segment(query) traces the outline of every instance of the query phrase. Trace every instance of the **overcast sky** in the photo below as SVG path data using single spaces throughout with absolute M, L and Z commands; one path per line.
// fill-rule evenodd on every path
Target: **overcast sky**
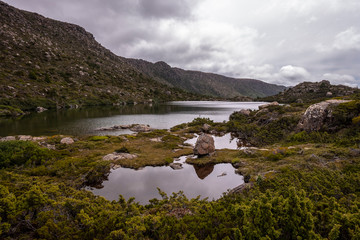
M 152 62 L 165 61 L 173 67 L 217 73 L 233 77 L 246 77 L 259 79 L 271 83 L 294 85 L 303 81 L 319 81 L 323 79 L 329 80 L 334 84 L 344 84 L 358 87 L 360 82 L 360 0 L 255 0 L 250 1 L 236 0 L 75 0 L 4 0 L 9 4 L 19 8 L 38 13 L 47 17 L 80 25 L 93 34 L 98 42 L 120 56 L 145 59 Z

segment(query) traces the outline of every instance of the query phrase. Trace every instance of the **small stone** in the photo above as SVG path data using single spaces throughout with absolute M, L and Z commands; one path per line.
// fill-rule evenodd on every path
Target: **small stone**
M 43 112 L 47 110 L 49 110 L 43 107 L 40 106 L 36 108 L 36 112 L 39 113 Z
M 36 141 L 42 141 L 46 139 L 46 137 L 33 137 L 33 139 L 31 140 Z
M 60 143 L 63 144 L 70 145 L 68 144 L 73 144 L 74 142 L 74 140 L 73 139 L 69 137 L 64 137 L 66 138 L 61 139 Z
M 28 135 L 21 135 L 19 136 L 18 136 L 20 141 L 31 141 L 32 140 L 32 136 Z
M 150 141 L 153 142 L 162 142 L 161 138 L 159 137 L 157 138 L 151 138 Z

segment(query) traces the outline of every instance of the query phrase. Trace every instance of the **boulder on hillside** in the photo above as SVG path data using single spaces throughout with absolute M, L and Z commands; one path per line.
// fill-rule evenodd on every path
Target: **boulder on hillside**
M 215 151 L 215 147 L 214 140 L 212 136 L 207 134 L 203 134 L 199 136 L 196 142 L 194 149 L 193 148 L 194 155 L 202 156 L 207 155 L 214 152 Z
M 251 112 L 249 109 L 242 109 L 238 112 L 241 114 L 247 116 L 249 116 Z
M 329 107 L 332 106 L 337 105 L 346 102 L 348 102 L 348 100 L 328 100 L 326 101 L 320 102 L 312 105 L 308 107 L 298 124 L 297 129 L 301 131 L 303 130 L 308 132 L 320 130 L 323 126 L 326 120 L 331 118 L 332 116 L 332 109 Z

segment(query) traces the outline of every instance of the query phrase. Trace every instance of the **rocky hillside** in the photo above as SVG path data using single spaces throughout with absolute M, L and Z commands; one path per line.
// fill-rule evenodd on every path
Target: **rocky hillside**
M 118 104 L 150 101 L 150 99 L 158 101 L 196 99 L 196 96 L 160 83 L 128 64 L 126 59 L 117 56 L 99 44 L 89 32 L 79 26 L 46 18 L 37 14 L 16 9 L 0 1 L 0 105 L 17 107 L 24 110 L 33 109 L 38 106 L 50 108 L 80 105 Z
M 36 14 L 14 8 L 0 1 L 0 108 L 6 112 L 16 112 L 10 108 L 26 110 L 31 110 L 39 106 L 47 108 L 57 108 L 87 105 L 114 104 L 122 104 L 138 102 L 201 99 L 206 99 L 198 95 L 208 95 L 207 99 L 211 99 L 211 96 L 229 98 L 236 97 L 241 100 L 243 96 L 254 97 L 272 95 L 284 89 L 284 87 L 265 83 L 257 80 L 247 79 L 234 79 L 218 75 L 172 68 L 164 62 L 152 63 L 141 60 L 128 59 L 117 56 L 102 46 L 94 39 L 93 35 L 81 27 L 76 25 L 53 20 Z
M 337 97 L 347 96 L 352 94 L 359 93 L 359 89 L 346 86 L 342 85 L 331 85 L 329 81 L 325 80 L 319 82 L 304 82 L 297 85 L 288 89 L 276 95 L 268 97 L 262 98 L 263 101 L 276 101 L 284 103 L 291 103 L 295 102 L 302 103 L 316 102 L 327 99 Z
M 196 71 L 188 71 L 177 68 L 173 68 L 164 62 L 151 63 L 143 60 L 129 59 L 130 63 L 140 71 L 143 72 L 157 80 L 170 86 L 177 87 L 190 92 L 226 98 L 232 98 L 242 96 L 246 96 L 255 98 L 268 96 L 276 94 L 285 89 L 285 87 L 273 84 L 266 83 L 259 80 L 243 78 L 239 79 L 227 77 L 221 75 Z

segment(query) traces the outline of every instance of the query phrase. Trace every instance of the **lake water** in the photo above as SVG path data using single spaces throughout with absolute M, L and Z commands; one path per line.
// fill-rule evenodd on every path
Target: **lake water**
M 240 102 L 198 101 L 187 101 L 185 102 L 172 102 L 161 104 L 112 107 L 97 107 L 51 111 L 46 111 L 42 113 L 32 113 L 20 119 L 0 119 L 0 136 L 19 135 L 30 135 L 34 136 L 59 134 L 68 135 L 116 135 L 130 133 L 130 130 L 114 131 L 97 131 L 98 128 L 127 124 L 149 124 L 152 128 L 167 129 L 182 123 L 189 122 L 198 117 L 205 117 L 217 122 L 228 121 L 230 114 L 241 109 L 257 109 L 264 102 Z M 243 183 L 243 177 L 235 173 L 235 169 L 229 164 L 206 165 L 201 167 L 184 163 L 186 157 L 182 157 L 183 169 L 175 170 L 168 166 L 158 167 L 148 167 L 138 170 L 123 168 L 112 170 L 107 181 L 103 183 L 103 189 L 89 189 L 95 194 L 103 196 L 110 200 L 118 200 L 119 193 L 127 199 L 134 196 L 139 203 L 146 204 L 151 198 L 160 198 L 157 187 L 169 195 L 173 192 L 183 191 L 189 199 L 200 195 L 203 199 L 207 196 L 210 200 L 219 198 L 225 192 Z M 225 148 L 238 149 L 236 139 L 232 139 L 230 133 L 222 137 L 215 137 L 215 145 L 217 149 Z M 187 141 L 194 144 L 197 138 Z
M 25 116 L 20 119 L 0 118 L 0 136 L 19 135 L 31 135 L 35 136 L 60 134 L 67 135 L 116 135 L 130 133 L 130 130 L 114 131 L 97 131 L 96 129 L 103 127 L 110 127 L 115 125 L 139 123 L 140 124 L 149 124 L 152 128 L 167 129 L 185 122 L 189 122 L 198 117 L 206 117 L 218 122 L 227 121 L 231 113 L 243 109 L 258 109 L 258 105 L 265 104 L 262 102 L 234 102 L 212 101 L 181 101 L 177 102 L 171 102 L 162 104 L 126 106 L 112 107 L 97 107 L 46 111 L 42 113 L 33 113 Z
M 144 204 L 149 204 L 148 200 L 155 198 L 162 199 L 158 193 L 157 188 L 159 188 L 170 196 L 172 192 L 183 191 L 188 198 L 193 198 L 200 195 L 202 199 L 206 197 L 210 200 L 217 199 L 221 197 L 223 193 L 244 183 L 243 176 L 236 174 L 234 169 L 231 164 L 221 164 L 200 166 L 192 165 L 184 163 L 186 156 L 175 162 L 182 162 L 183 169 L 175 170 L 168 166 L 158 167 L 147 167 L 137 170 L 126 168 L 119 168 L 111 171 L 108 180 L 103 182 L 103 188 L 99 189 L 91 188 L 86 188 L 97 195 L 103 196 L 109 200 L 119 200 L 119 193 L 127 199 L 131 197 L 135 197 L 135 201 Z

